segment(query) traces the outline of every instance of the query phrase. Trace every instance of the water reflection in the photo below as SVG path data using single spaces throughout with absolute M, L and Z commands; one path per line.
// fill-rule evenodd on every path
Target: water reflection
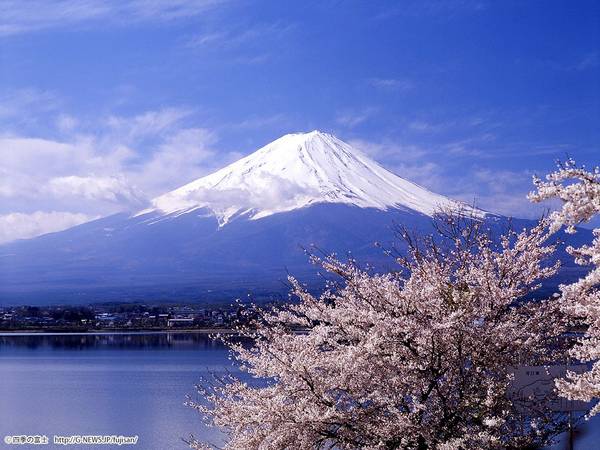
M 9 434 L 63 434 L 106 434 L 139 435 L 139 449 L 175 449 L 188 447 L 180 440 L 192 433 L 201 438 L 219 441 L 220 436 L 217 430 L 204 427 L 197 412 L 183 405 L 187 395 L 196 396 L 194 385 L 212 374 L 236 370 L 224 345 L 206 334 L 174 332 L 170 333 L 117 334 L 6 334 L 0 337 L 0 438 Z
M 44 349 L 77 350 L 104 349 L 125 349 L 129 350 L 142 349 L 154 349 L 187 350 L 192 348 L 200 350 L 221 350 L 225 348 L 221 341 L 206 333 L 184 333 L 127 333 L 77 334 L 10 334 L 0 335 L 0 351 L 10 349 L 22 348 L 31 350 Z
M 260 384 L 238 372 L 234 363 L 228 359 L 228 349 L 220 342 L 203 333 L 167 333 L 91 334 L 0 334 L 0 436 L 17 433 L 54 434 L 110 434 L 139 435 L 139 449 L 184 449 L 188 447 L 180 439 L 193 433 L 196 437 L 220 444 L 222 437 L 216 430 L 203 426 L 198 413 L 183 405 L 187 394 L 199 402 L 194 385 L 216 373 L 232 372 L 250 382 Z M 600 439 L 599 415 L 576 430 L 574 437 L 576 450 L 597 450 Z M 568 436 L 564 435 L 552 450 L 568 449 Z

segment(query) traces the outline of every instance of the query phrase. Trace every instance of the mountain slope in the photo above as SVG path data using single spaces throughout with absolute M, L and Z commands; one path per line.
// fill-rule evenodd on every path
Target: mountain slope
M 27 303 L 85 303 L 110 300 L 227 300 L 250 293 L 259 297 L 286 294 L 285 277 L 290 273 L 316 287 L 321 283 L 302 248 L 312 245 L 327 252 L 336 252 L 343 256 L 350 250 L 354 258 L 384 271 L 394 268 L 394 261 L 373 244 L 377 241 L 389 249 L 394 243 L 393 229 L 396 223 L 424 233 L 433 232 L 431 218 L 438 208 L 467 208 L 464 204 L 433 193 L 393 174 L 337 138 L 323 133 L 313 132 L 285 136 L 223 169 L 155 199 L 151 208 L 134 214 L 119 214 L 81 225 L 64 231 L 0 246 L 0 304 Z M 471 210 L 497 230 L 507 224 L 506 218 L 476 210 Z M 532 221 L 514 221 L 517 228 L 531 225 Z M 589 233 L 578 233 L 574 239 L 589 238 Z
M 361 262 L 370 263 L 383 270 L 391 268 L 395 263 L 373 244 L 377 241 L 390 248 L 393 238 L 392 226 L 396 221 L 425 231 L 431 222 L 427 216 L 396 210 L 385 211 L 339 204 L 318 204 L 285 213 L 271 215 L 259 220 L 234 220 L 223 227 L 203 209 L 165 219 L 155 215 L 134 218 L 122 214 L 81 225 L 72 229 L 6 245 L 0 247 L 0 303 L 70 302 L 74 303 L 104 300 L 152 299 L 227 300 L 250 293 L 263 297 L 272 294 L 285 296 L 287 289 L 284 285 L 288 272 L 311 284 L 319 281 L 316 276 L 317 268 L 311 265 L 302 248 L 312 246 L 344 256 L 349 251 Z
M 275 213 L 283 212 L 319 203 L 340 203 L 366 208 L 411 210 L 431 216 L 436 210 L 459 207 L 458 202 L 431 192 L 390 172 L 355 148 L 331 135 L 317 131 L 307 133 L 287 134 L 253 153 L 216 172 L 152 200 L 153 207 L 138 214 L 158 211 L 164 214 L 180 213 L 200 208 L 206 208 L 214 214 L 222 226 L 237 215 L 244 215 L 251 219 L 259 219 Z

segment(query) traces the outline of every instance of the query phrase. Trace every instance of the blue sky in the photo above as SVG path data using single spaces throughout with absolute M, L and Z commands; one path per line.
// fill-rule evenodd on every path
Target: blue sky
M 600 163 L 600 4 L 596 1 L 363 1 L 342 1 L 130 0 L 107 2 L 98 0 L 0 1 L 0 242 L 61 228 L 126 208 L 136 208 L 152 197 L 212 171 L 289 132 L 322 129 L 356 145 L 391 170 L 430 189 L 508 215 L 533 218 L 541 212 L 525 200 L 533 175 L 551 171 L 555 160 L 569 155 L 588 165 Z

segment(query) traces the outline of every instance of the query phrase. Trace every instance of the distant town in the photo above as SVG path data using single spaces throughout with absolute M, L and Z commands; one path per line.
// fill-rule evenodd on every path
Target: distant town
M 222 306 L 211 306 L 192 304 L 176 304 L 106 303 L 83 306 L 26 306 L 0 307 L 0 332 L 29 331 L 62 332 L 117 331 L 191 330 L 231 328 L 245 319 L 245 315 L 242 314 L 243 306 L 239 305 Z

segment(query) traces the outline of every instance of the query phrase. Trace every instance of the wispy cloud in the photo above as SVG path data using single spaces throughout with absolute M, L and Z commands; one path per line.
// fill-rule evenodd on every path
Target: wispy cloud
M 532 188 L 532 172 L 528 170 L 499 170 L 486 167 L 476 167 L 469 170 L 468 176 L 459 177 L 455 185 L 453 196 L 466 202 L 474 202 L 480 207 L 489 211 L 511 217 L 538 219 L 544 212 L 548 205 L 532 204 L 527 198 L 527 194 Z
M 149 158 L 140 165 L 134 168 L 123 168 L 129 178 L 135 181 L 137 186 L 143 186 L 145 191 L 153 196 L 179 186 L 207 173 L 212 169 L 218 168 L 220 161 L 228 156 L 214 149 L 218 138 L 213 131 L 203 128 L 182 128 L 165 138 Z
M 388 169 L 400 176 L 433 191 L 465 202 L 495 213 L 522 218 L 538 218 L 545 208 L 533 205 L 527 200 L 526 195 L 531 189 L 532 172 L 527 170 L 509 170 L 493 169 L 482 163 L 483 159 L 471 149 L 467 151 L 471 143 L 449 144 L 426 146 L 415 144 L 403 144 L 394 139 L 387 139 L 380 141 L 352 140 L 350 143 L 384 165 Z M 448 153 L 451 147 L 458 151 L 454 162 L 439 159 L 440 153 Z M 459 152 L 455 146 L 460 146 Z
M 124 139 L 128 142 L 133 139 L 137 139 L 150 136 L 157 136 L 163 134 L 172 130 L 174 126 L 179 126 L 182 120 L 188 117 L 193 113 L 192 109 L 180 107 L 176 108 L 172 107 L 168 107 L 157 110 L 148 111 L 132 116 L 128 117 L 113 115 L 106 118 L 104 122 L 112 133 L 118 135 L 120 139 Z
M 143 195 L 122 176 L 86 176 L 70 175 L 50 179 L 46 188 L 52 195 L 58 198 L 70 197 L 94 201 L 105 201 L 120 205 L 128 205 L 134 208 L 141 208 L 146 203 Z
M 497 119 L 483 115 L 471 115 L 448 117 L 437 117 L 429 115 L 419 115 L 413 119 L 406 120 L 406 129 L 412 132 L 427 134 L 431 134 L 456 131 L 464 133 L 469 136 L 469 141 L 483 141 L 488 142 L 493 140 L 493 132 L 502 125 Z
M 249 65 L 256 65 L 264 63 L 271 59 L 272 54 L 268 53 L 262 53 L 264 54 L 250 55 L 242 55 L 232 58 L 228 60 L 230 64 Z
M 97 217 L 79 213 L 56 211 L 38 211 L 31 213 L 13 213 L 0 215 L 0 244 L 18 239 L 25 239 L 44 234 L 63 230 L 83 223 L 92 220 Z
M 414 162 L 424 158 L 431 152 L 420 146 L 412 144 L 404 144 L 400 143 L 396 140 L 392 140 L 388 139 L 380 141 L 371 141 L 363 139 L 353 139 L 348 142 L 354 147 L 371 157 L 377 160 L 385 160 L 394 163 L 394 159 L 400 159 L 404 161 Z
M 421 132 L 434 133 L 442 131 L 446 129 L 450 126 L 448 123 L 433 123 L 421 120 L 416 120 L 408 123 L 408 128 L 414 131 Z
M 558 59 L 546 59 L 538 61 L 543 65 L 557 71 L 564 72 L 583 72 L 600 67 L 600 52 L 596 51 L 593 51 L 581 54 L 577 57 Z
M 61 101 L 59 97 L 56 93 L 49 91 L 29 88 L 6 91 L 0 95 L 0 122 L 9 119 L 27 117 L 31 116 L 31 112 L 35 111 L 38 116 L 41 113 L 57 110 L 61 105 Z
M 374 159 L 381 162 L 387 169 L 404 178 L 434 191 L 441 191 L 443 184 L 446 180 L 443 176 L 443 167 L 438 163 L 432 160 L 432 152 L 424 147 L 413 144 L 402 144 L 395 140 L 388 139 L 376 142 L 360 139 L 352 139 L 350 144 Z
M 186 46 L 190 48 L 218 50 L 231 49 L 247 44 L 266 39 L 275 41 L 283 37 L 295 28 L 294 24 L 279 22 L 258 24 L 250 26 L 233 26 L 223 27 L 216 29 L 209 29 L 196 34 L 186 42 Z
M 219 46 L 226 42 L 231 42 L 228 38 L 230 37 L 228 33 L 224 32 L 209 32 L 205 33 L 197 34 L 186 43 L 186 46 L 192 48 L 203 48 L 209 46 L 215 45 Z
M 440 145 L 440 149 L 452 155 L 459 156 L 463 156 L 478 157 L 495 153 L 496 149 L 494 149 L 494 152 L 490 152 L 490 144 L 496 140 L 496 136 L 491 133 L 479 133 L 467 138 L 451 141 Z
M 100 216 L 104 216 L 123 210 L 135 211 L 146 206 L 148 199 L 186 183 L 219 167 L 222 161 L 230 161 L 230 154 L 216 151 L 217 135 L 213 131 L 194 125 L 193 111 L 184 107 L 170 107 L 129 116 L 111 114 L 92 121 L 63 112 L 57 112 L 55 121 L 56 133 L 43 138 L 30 136 L 26 133 L 0 133 L 0 241 L 26 237 L 57 230 Z
M 124 24 L 140 22 L 162 22 L 196 16 L 205 13 L 226 2 L 226 0 L 124 0 L 112 2 L 100 0 L 61 0 L 50 2 L 43 0 L 31 0 L 27 1 L 13 0 L 1 0 L 0 5 L 0 36 L 5 36 L 19 34 L 53 28 L 62 28 L 68 26 L 88 24 Z
M 274 114 L 272 115 L 262 116 L 258 116 L 254 115 L 247 118 L 239 122 L 226 125 L 222 128 L 235 129 L 250 130 L 273 126 L 276 125 L 282 125 L 287 123 L 287 119 L 285 115 L 281 114 Z
M 387 167 L 393 172 L 402 177 L 436 192 L 443 192 L 443 186 L 447 179 L 443 175 L 444 171 L 442 166 L 438 163 L 431 161 L 425 161 L 421 162 L 406 162 Z
M 347 128 L 352 128 L 357 126 L 370 119 L 377 113 L 378 109 L 374 107 L 369 107 L 359 110 L 345 110 L 338 112 L 335 119 L 336 123 L 343 126 Z
M 78 125 L 79 121 L 74 117 L 68 114 L 60 113 L 56 120 L 56 125 L 59 131 L 66 133 L 73 131 Z
M 241 65 L 253 65 L 262 64 L 270 60 L 278 54 L 278 48 L 286 39 L 290 32 L 296 28 L 295 24 L 281 22 L 246 25 L 221 24 L 219 28 L 208 28 L 185 41 L 184 46 L 188 50 L 205 54 L 210 54 L 228 64 Z
M 428 16 L 440 17 L 447 20 L 457 15 L 476 12 L 484 10 L 488 7 L 488 1 L 482 0 L 408 0 L 384 9 L 375 15 L 373 19 L 380 20 L 384 20 L 399 16 L 417 17 Z
M 600 54 L 597 52 L 587 53 L 577 64 L 575 64 L 573 68 L 578 71 L 583 71 L 591 68 L 595 68 L 600 66 Z
M 388 78 L 372 78 L 367 81 L 373 87 L 384 90 L 402 91 L 406 91 L 410 90 L 414 88 L 414 83 L 411 81 L 406 79 Z

